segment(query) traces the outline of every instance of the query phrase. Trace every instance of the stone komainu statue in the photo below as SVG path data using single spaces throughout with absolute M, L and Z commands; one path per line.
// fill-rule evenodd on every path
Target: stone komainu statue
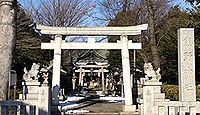
M 155 71 L 153 68 L 152 64 L 150 63 L 146 63 L 144 64 L 144 68 L 145 78 L 146 78 L 150 81 L 159 81 L 161 78 L 160 72 L 160 68 L 159 68 Z
M 48 83 L 49 73 L 50 73 L 49 69 L 45 66 L 39 71 L 38 75 L 39 75 L 38 81 L 42 83 Z
M 40 68 L 40 64 L 33 63 L 30 71 L 27 70 L 25 66 L 24 69 L 24 73 L 23 77 L 26 81 L 26 79 L 30 79 L 37 80 L 38 78 L 38 73 Z
M 27 71 L 27 70 L 25 66 L 24 71 L 25 75 L 24 73 L 23 77 L 25 81 L 28 80 L 38 80 L 38 82 L 44 83 L 48 83 L 48 79 L 49 75 L 50 72 L 48 67 L 46 66 L 44 66 L 41 70 L 40 68 L 40 64 L 33 63 L 33 64 L 30 71 Z

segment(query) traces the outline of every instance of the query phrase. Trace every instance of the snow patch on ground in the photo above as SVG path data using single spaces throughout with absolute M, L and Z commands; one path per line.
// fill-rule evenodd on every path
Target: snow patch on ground
M 90 111 L 86 110 L 69 110 L 65 112 L 66 114 L 73 113 L 77 113 L 75 114 L 80 113 L 88 113 Z
M 67 101 L 60 102 L 60 110 L 66 113 L 66 114 L 73 113 L 83 113 L 90 112 L 87 110 L 69 110 L 75 107 L 79 106 L 79 104 L 75 103 L 76 102 L 70 102 L 66 100 Z M 75 98 L 74 96 L 73 101 L 74 101 L 74 98 L 76 100 L 80 98 Z
M 110 102 L 115 101 L 122 101 L 126 100 L 122 97 L 100 97 L 100 100 L 103 100 L 112 101 Z
M 74 96 L 69 97 L 71 96 L 67 97 L 67 100 L 63 101 L 60 101 L 59 103 L 61 112 L 62 111 L 66 111 L 72 108 L 79 106 L 79 104 L 75 103 L 78 101 L 85 98 L 86 97 Z
M 70 97 L 67 97 L 67 100 L 65 100 L 71 102 L 74 101 L 78 101 L 85 98 L 86 97 L 81 97 L 74 96 Z
M 79 104 L 72 102 L 61 102 L 60 104 L 61 108 L 60 109 L 61 111 L 65 111 L 74 107 L 78 106 Z
M 90 112 L 87 110 L 69 110 L 75 107 L 79 106 L 80 105 L 75 102 L 78 101 L 85 98 L 86 97 L 75 96 L 71 96 L 73 97 L 68 97 L 67 100 L 63 101 L 60 101 L 60 107 L 59 107 L 61 111 L 65 111 L 67 113 L 81 113 Z M 126 100 L 122 97 L 111 97 L 107 96 L 109 97 L 100 97 L 99 100 L 105 100 L 112 103 L 114 102 L 115 103 Z

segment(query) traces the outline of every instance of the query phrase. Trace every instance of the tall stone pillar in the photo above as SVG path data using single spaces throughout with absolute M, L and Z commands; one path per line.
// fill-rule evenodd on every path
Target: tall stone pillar
M 56 48 L 54 50 L 54 55 L 53 66 L 53 70 L 52 85 L 52 104 L 55 105 L 59 104 L 59 98 L 60 82 L 60 75 L 61 59 L 61 48 L 62 36 L 60 35 L 55 35 L 55 46 Z
M 79 74 L 79 86 L 81 86 L 82 74 L 82 67 L 80 67 Z
M 195 48 L 194 39 L 194 29 L 192 28 L 182 28 L 178 30 L 178 70 L 179 78 L 178 76 L 179 84 L 179 101 L 196 101 L 196 93 L 195 76 L 195 53 L 194 46 Z
M 105 83 L 104 74 L 104 70 L 102 66 L 101 68 L 102 80 L 102 90 L 104 94 L 105 92 Z
M 10 68 L 11 70 L 12 56 L 12 51 L 14 47 L 16 35 L 15 37 L 15 31 L 16 23 L 14 22 L 15 20 L 15 14 L 14 7 L 16 3 L 16 0 L 0 0 L 0 65 L 1 63 L 0 70 L 0 85 L 1 83 L 0 92 L 0 100 L 6 98 L 7 86 L 9 76 Z
M 83 68 L 83 73 L 81 77 L 81 86 L 84 86 L 84 79 L 85 73 Z
M 124 35 L 120 36 L 120 37 L 122 45 L 122 49 L 121 52 L 122 56 L 122 60 L 123 76 L 124 89 L 125 102 L 124 111 L 135 111 L 135 107 L 133 106 L 132 93 L 131 79 L 130 72 L 130 62 L 129 58 L 128 43 L 128 37 L 125 35 Z

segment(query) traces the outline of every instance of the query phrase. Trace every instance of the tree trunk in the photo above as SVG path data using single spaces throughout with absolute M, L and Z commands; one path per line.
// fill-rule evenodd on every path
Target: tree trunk
M 0 100 L 5 99 L 6 99 L 7 90 L 9 74 L 11 68 L 12 58 L 12 53 L 15 41 L 15 25 L 14 21 L 15 17 L 14 7 L 16 2 L 16 0 L 0 0 L 0 65 L 1 63 L 0 70 Z
M 147 4 L 148 16 L 148 26 L 149 24 L 148 33 L 150 41 L 150 46 L 152 53 L 153 62 L 154 70 L 157 70 L 160 66 L 160 57 L 158 47 L 156 43 L 155 32 L 155 13 L 154 9 L 153 2 L 152 0 L 147 0 Z
M 138 50 L 139 53 L 144 62 L 144 63 L 148 63 L 149 61 L 148 57 L 148 53 L 145 51 L 144 46 L 142 49 Z M 143 43 L 142 45 L 142 46 L 146 45 L 144 44 L 145 43 L 144 39 L 147 39 L 142 36 L 139 36 L 139 43 Z

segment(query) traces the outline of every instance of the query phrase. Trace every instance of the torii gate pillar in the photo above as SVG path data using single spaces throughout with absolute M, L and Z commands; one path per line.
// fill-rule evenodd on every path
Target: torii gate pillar
M 120 42 L 122 42 L 122 47 L 121 51 L 122 59 L 123 77 L 124 91 L 125 98 L 125 102 L 124 111 L 132 111 L 136 110 L 136 106 L 134 105 L 133 104 L 132 90 L 131 83 L 132 83 L 131 81 L 130 66 L 129 54 L 128 43 L 128 37 L 127 35 L 124 35 L 120 36 Z
M 59 103 L 59 97 L 60 81 L 60 75 L 61 59 L 61 48 L 62 36 L 60 35 L 55 35 L 55 43 L 54 54 L 53 65 L 53 69 L 52 84 L 52 104 L 54 105 L 58 105 Z

